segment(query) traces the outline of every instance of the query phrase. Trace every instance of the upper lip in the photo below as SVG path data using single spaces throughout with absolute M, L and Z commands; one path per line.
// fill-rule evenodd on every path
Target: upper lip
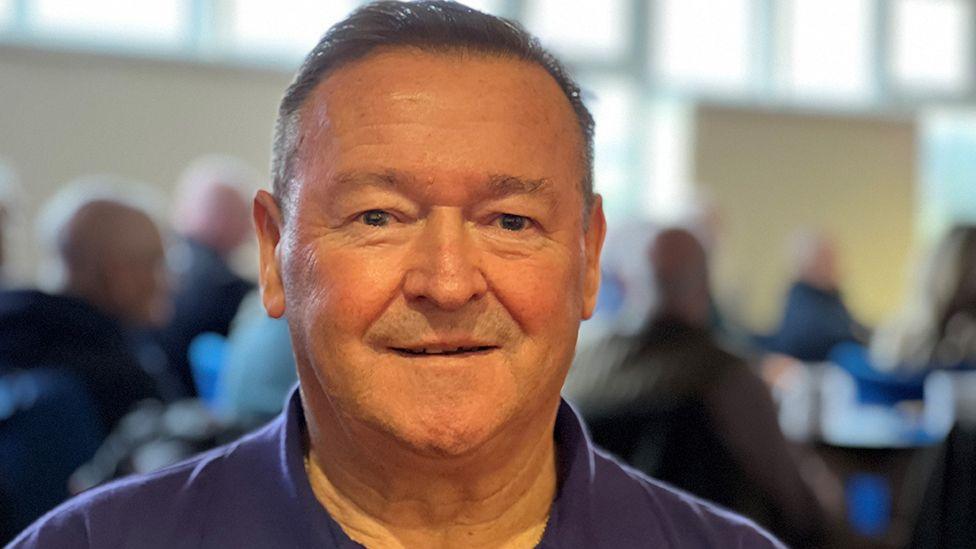
M 489 350 L 499 346 L 489 342 L 470 340 L 458 340 L 456 341 L 436 341 L 406 344 L 402 344 L 390 345 L 389 348 L 395 351 L 410 354 L 453 354 L 463 352 L 473 352 Z

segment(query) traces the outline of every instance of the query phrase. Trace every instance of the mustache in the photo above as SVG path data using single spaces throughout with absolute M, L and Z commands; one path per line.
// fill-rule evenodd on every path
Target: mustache
M 406 345 L 413 343 L 462 337 L 480 342 L 502 345 L 515 339 L 520 330 L 516 322 L 500 304 L 479 303 L 470 305 L 455 311 L 446 311 L 406 305 L 388 310 L 374 322 L 368 331 L 365 338 L 368 343 L 381 346 Z

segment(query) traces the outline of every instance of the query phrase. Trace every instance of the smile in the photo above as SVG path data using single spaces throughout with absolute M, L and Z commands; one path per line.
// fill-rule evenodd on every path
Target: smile
M 448 356 L 477 353 L 489 351 L 498 348 L 495 346 L 478 346 L 456 347 L 433 347 L 407 348 L 391 347 L 392 350 L 403 355 L 410 356 Z

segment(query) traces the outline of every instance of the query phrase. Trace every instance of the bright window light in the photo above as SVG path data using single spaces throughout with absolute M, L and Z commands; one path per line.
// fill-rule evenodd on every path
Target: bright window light
M 614 78 L 597 78 L 583 83 L 584 99 L 594 118 L 596 125 L 594 144 L 595 152 L 595 190 L 603 195 L 605 209 L 609 215 L 618 213 L 623 214 L 632 209 L 631 190 L 633 166 L 630 151 L 631 135 L 636 108 L 636 92 L 633 86 L 626 80 Z
M 872 44 L 874 29 L 872 22 L 872 0 L 792 0 L 783 13 L 789 19 L 786 23 L 787 35 L 786 59 L 781 60 L 785 65 L 782 75 L 784 88 L 793 94 L 832 98 L 863 98 L 871 93 L 871 78 Z
M 0 0 L 0 30 L 2 30 L 9 25 L 12 19 L 13 11 L 13 0 Z
M 642 150 L 642 156 L 647 164 L 648 180 L 640 195 L 641 209 L 646 216 L 662 223 L 674 223 L 682 221 L 689 212 L 692 185 L 691 176 L 692 127 L 693 121 L 692 109 L 686 102 L 671 100 L 658 100 L 650 105 L 643 129 L 645 133 Z
M 232 19 L 229 32 L 235 50 L 249 53 L 256 52 L 269 52 L 274 56 L 300 57 L 312 49 L 324 33 L 335 23 L 341 20 L 359 4 L 353 0 L 279 0 L 272 2 L 265 0 L 236 0 L 233 4 Z
M 901 0 L 895 3 L 893 12 L 892 53 L 892 71 L 897 81 L 907 87 L 924 88 L 945 91 L 959 91 L 967 85 L 969 77 L 967 70 L 971 63 L 967 41 L 971 29 L 972 8 L 970 2 L 955 0 Z
M 496 15 L 505 16 L 506 14 L 502 12 L 502 2 L 499 0 L 460 0 L 461 3 L 482 12 Z
M 569 59 L 615 60 L 621 57 L 628 47 L 630 35 L 631 2 L 622 0 L 605 0 L 598 2 L 590 0 L 537 0 L 529 3 L 526 18 L 527 27 L 540 38 L 543 44 Z
M 652 46 L 656 68 L 665 85 L 673 84 L 726 89 L 743 89 L 747 84 L 749 73 L 751 8 L 753 3 L 748 0 L 659 0 L 652 15 L 654 24 L 658 30 L 658 40 Z
M 40 32 L 57 38 L 105 41 L 121 41 L 176 46 L 185 35 L 188 11 L 188 0 L 143 0 L 136 2 L 124 0 L 37 0 L 28 4 L 30 11 L 29 16 L 31 25 Z

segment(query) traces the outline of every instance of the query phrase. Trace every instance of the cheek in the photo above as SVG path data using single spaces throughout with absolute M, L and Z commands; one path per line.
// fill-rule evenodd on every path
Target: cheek
M 314 330 L 316 341 L 327 341 L 334 346 L 354 336 L 357 340 L 383 312 L 398 290 L 402 277 L 397 259 L 361 250 L 330 250 L 319 247 L 300 255 L 300 260 L 291 262 L 286 271 L 285 283 L 286 305 L 290 321 L 305 325 L 305 331 Z
M 573 261 L 562 255 L 557 261 L 550 258 L 528 258 L 516 261 L 496 259 L 486 263 L 486 274 L 499 300 L 511 314 L 529 336 L 533 336 L 564 329 L 556 319 L 577 320 L 581 306 L 582 282 L 579 269 L 573 267 Z

